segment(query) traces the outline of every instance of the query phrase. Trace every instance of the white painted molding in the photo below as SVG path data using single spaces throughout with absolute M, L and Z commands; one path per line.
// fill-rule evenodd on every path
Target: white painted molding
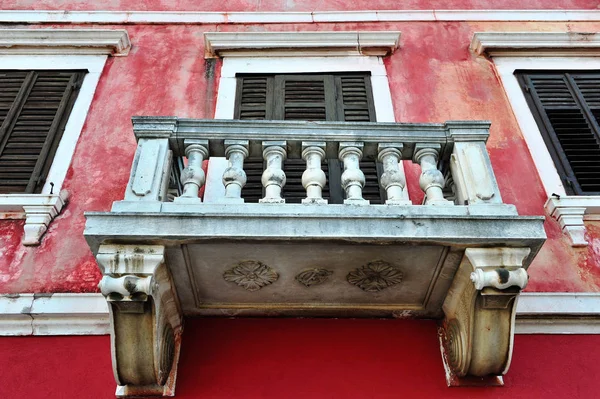
M 312 56 L 324 55 L 331 56 L 365 55 L 384 56 L 393 52 L 398 45 L 401 32 L 393 31 L 367 32 L 346 32 L 208 32 L 204 34 L 205 42 L 205 57 L 222 57 L 226 56 L 233 57 Z
M 473 52 L 478 55 L 501 56 L 505 57 L 516 56 L 554 57 L 563 56 L 595 57 L 600 55 L 600 34 L 593 32 L 475 32 L 470 47 Z
M 382 22 L 405 21 L 554 21 L 559 22 L 582 21 L 600 21 L 600 10 L 533 10 L 529 9 L 519 10 L 499 10 L 495 9 L 467 10 L 376 10 L 342 11 L 284 12 L 212 12 L 190 11 L 89 11 L 41 10 L 0 10 L 0 23 L 56 24 L 60 23 L 91 24 L 201 24 L 295 23 L 346 22 Z
M 91 293 L 85 294 L 57 293 L 53 294 L 28 294 L 0 295 L 0 335 L 7 336 L 38 335 L 104 335 L 109 333 L 109 317 L 107 304 L 105 298 L 100 294 Z
M 54 294 L 28 294 L 0 295 L 0 336 L 39 335 L 104 335 L 109 333 L 109 321 L 108 308 L 105 298 L 99 293 L 56 293 Z M 600 334 L 600 293 L 526 293 L 520 293 L 517 306 L 516 334 Z
M 599 220 L 600 214 L 600 196 L 560 196 L 560 198 L 556 197 L 550 197 L 545 204 L 545 208 L 548 213 L 559 222 L 562 229 L 569 237 L 573 246 L 587 246 L 588 243 L 585 237 L 586 230 L 584 220 Z
M 39 245 L 41 238 L 46 231 L 50 223 L 61 211 L 67 201 L 68 194 L 64 189 L 58 194 L 49 195 L 39 194 L 0 194 L 0 219 L 25 219 L 24 232 L 22 243 L 29 246 L 34 245 Z
M 131 46 L 128 35 L 126 30 L 55 29 L 0 29 L 0 55 L 58 55 L 72 54 L 126 56 L 129 52 Z
M 515 334 L 600 334 L 600 293 L 522 293 L 518 299 Z

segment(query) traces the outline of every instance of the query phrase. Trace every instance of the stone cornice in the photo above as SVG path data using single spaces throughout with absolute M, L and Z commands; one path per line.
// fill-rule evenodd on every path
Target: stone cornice
M 127 55 L 131 46 L 128 35 L 126 30 L 54 29 L 0 29 L 0 55 L 78 55 L 100 55 L 123 56 Z
M 211 32 L 205 33 L 205 57 L 236 56 L 309 56 L 320 55 L 335 56 L 360 55 L 384 56 L 393 52 L 398 45 L 401 32 L 393 31 L 382 31 L 378 32 L 229 32 L 225 33 L 219 32 Z
M 470 47 L 473 52 L 478 55 L 499 56 L 533 56 L 537 57 L 546 56 L 600 56 L 600 34 L 589 32 L 475 32 Z
M 529 9 L 511 10 L 488 9 L 468 10 L 451 10 L 426 9 L 422 10 L 368 10 L 346 11 L 263 12 L 217 11 L 213 12 L 195 11 L 141 11 L 125 10 L 121 11 L 93 10 L 0 10 L 0 23 L 29 23 L 34 24 L 45 23 L 52 24 L 63 23 L 86 24 L 238 24 L 255 23 L 259 24 L 280 23 L 364 22 L 423 21 L 552 21 L 556 22 L 583 21 L 600 21 L 600 10 Z

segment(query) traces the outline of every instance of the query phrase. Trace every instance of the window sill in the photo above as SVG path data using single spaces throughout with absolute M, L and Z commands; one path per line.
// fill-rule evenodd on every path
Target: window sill
M 578 247 L 587 246 L 588 242 L 585 236 L 586 230 L 583 220 L 600 220 L 600 196 L 560 196 L 559 198 L 555 197 L 550 197 L 545 204 L 545 208 L 549 215 L 550 215 L 559 222 L 562 229 L 569 237 L 573 246 Z
M 60 212 L 67 202 L 68 195 L 67 191 L 63 190 L 58 194 L 51 195 L 45 194 L 0 194 L 0 219 L 25 219 L 24 234 L 22 242 L 25 245 L 35 246 L 40 244 L 41 238 L 46 231 L 50 223 Z

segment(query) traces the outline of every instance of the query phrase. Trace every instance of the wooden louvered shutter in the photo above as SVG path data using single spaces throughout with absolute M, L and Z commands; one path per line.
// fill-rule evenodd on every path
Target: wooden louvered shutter
M 369 74 L 351 74 L 301 75 L 290 74 L 286 75 L 243 75 L 238 78 L 235 118 L 245 120 L 267 119 L 282 120 L 333 121 L 367 122 L 376 121 Z M 301 182 L 301 177 L 306 163 L 300 159 L 287 159 L 284 164 L 287 181 L 282 193 L 287 203 L 300 203 L 306 194 Z M 261 176 L 264 160 L 248 158 L 245 162 L 245 169 L 248 178 L 242 194 L 246 202 L 257 202 L 262 196 Z M 327 183 L 323 190 L 323 198 L 328 199 L 330 203 L 341 203 L 343 199 L 343 191 L 340 185 L 341 166 L 337 159 L 332 159 L 323 164 L 323 169 L 328 176 Z M 363 160 L 360 165 L 368 181 L 363 191 L 364 197 L 375 204 L 382 203 L 382 194 L 378 184 L 378 166 L 375 160 Z
M 600 73 L 573 73 L 537 72 L 517 72 L 517 75 L 541 132 L 566 189 L 569 194 L 577 194 L 596 195 L 600 194 L 600 128 L 598 123 L 600 114 Z
M 36 193 L 40 192 L 44 182 L 84 76 L 84 72 L 76 71 L 0 71 L 0 193 Z

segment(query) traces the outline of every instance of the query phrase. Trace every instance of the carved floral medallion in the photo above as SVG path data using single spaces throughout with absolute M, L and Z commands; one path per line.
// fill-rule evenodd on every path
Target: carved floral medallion
M 314 285 L 318 285 L 324 283 L 333 272 L 333 271 L 321 268 L 313 268 L 302 271 L 294 278 L 300 283 L 307 287 Z
M 223 277 L 227 282 L 233 282 L 249 291 L 256 291 L 267 285 L 271 284 L 279 278 L 278 273 L 270 267 L 258 261 L 243 261 L 231 269 L 224 272 Z
M 400 283 L 403 277 L 403 273 L 391 264 L 383 261 L 374 261 L 351 272 L 347 276 L 347 281 L 352 284 L 367 292 L 377 292 Z

